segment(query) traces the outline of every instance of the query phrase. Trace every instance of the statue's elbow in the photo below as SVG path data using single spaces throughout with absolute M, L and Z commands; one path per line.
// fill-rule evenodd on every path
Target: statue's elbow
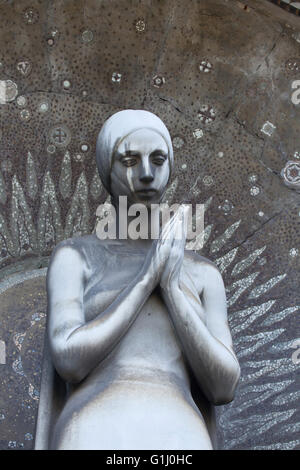
M 215 406 L 219 406 L 228 404 L 234 400 L 235 394 L 235 387 L 234 389 L 222 390 L 216 393 L 212 394 L 211 403 Z
M 56 370 L 60 376 L 64 381 L 69 383 L 72 384 L 77 384 L 79 383 L 85 378 L 86 374 L 82 369 L 82 368 L 77 366 L 79 365 L 73 361 L 66 360 L 61 356 L 56 360 L 54 361 Z
M 215 392 L 214 394 L 213 392 L 211 401 L 213 405 L 217 406 L 224 405 L 228 404 L 234 400 L 236 390 L 237 386 L 240 376 L 240 367 L 238 363 L 237 363 L 230 372 L 228 379 L 226 382 L 226 386 L 223 382 L 218 388 L 217 386 Z
M 73 370 L 67 370 L 69 371 L 64 370 L 63 375 L 64 380 L 69 383 L 72 384 L 77 384 L 81 382 L 85 377 L 85 374 L 80 373 L 80 371 L 72 369 Z
M 72 384 L 76 384 L 80 382 L 81 382 L 82 378 L 80 374 L 75 370 L 69 367 L 64 367 L 56 365 L 55 367 L 58 374 L 63 380 L 65 382 Z
M 235 394 L 236 393 L 224 393 L 214 396 L 213 397 L 211 401 L 214 406 L 219 406 L 228 404 L 233 401 Z

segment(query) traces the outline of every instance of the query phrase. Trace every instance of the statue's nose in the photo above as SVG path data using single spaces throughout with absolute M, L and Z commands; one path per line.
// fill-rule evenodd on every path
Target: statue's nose
M 148 162 L 147 162 L 142 165 L 140 176 L 140 181 L 144 183 L 151 183 L 153 180 L 154 179 L 153 174 L 151 170 L 151 168 Z

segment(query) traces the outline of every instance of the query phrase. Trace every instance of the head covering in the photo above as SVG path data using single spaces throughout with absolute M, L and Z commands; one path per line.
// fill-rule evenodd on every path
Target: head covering
M 168 130 L 160 118 L 154 114 L 150 112 L 142 110 L 129 110 L 131 109 L 118 112 L 114 114 L 105 122 L 100 131 L 97 139 L 96 152 L 96 158 L 99 174 L 104 187 L 110 192 L 110 177 L 112 164 L 112 160 L 114 152 L 121 140 L 130 134 L 141 129 L 148 129 L 160 134 L 167 144 L 169 151 L 168 156 L 170 167 L 170 176 L 173 165 L 173 151 L 171 138 Z

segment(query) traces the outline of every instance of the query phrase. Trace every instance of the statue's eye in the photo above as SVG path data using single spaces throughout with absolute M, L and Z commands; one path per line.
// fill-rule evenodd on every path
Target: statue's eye
M 153 156 L 151 160 L 155 165 L 159 165 L 159 166 L 163 165 L 166 159 L 164 156 L 160 155 L 155 155 L 157 156 Z
M 121 161 L 124 166 L 129 167 L 133 166 L 137 163 L 137 159 L 132 157 L 124 157 Z

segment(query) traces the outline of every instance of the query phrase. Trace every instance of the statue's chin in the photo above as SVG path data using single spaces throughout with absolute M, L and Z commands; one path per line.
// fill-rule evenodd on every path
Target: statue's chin
M 128 198 L 127 202 L 128 206 L 128 207 L 134 204 L 142 204 L 149 208 L 151 207 L 151 204 L 158 204 L 162 201 L 162 196 L 159 194 L 151 192 L 147 193 L 148 192 L 141 192 L 136 194 L 135 193 L 134 197 Z

